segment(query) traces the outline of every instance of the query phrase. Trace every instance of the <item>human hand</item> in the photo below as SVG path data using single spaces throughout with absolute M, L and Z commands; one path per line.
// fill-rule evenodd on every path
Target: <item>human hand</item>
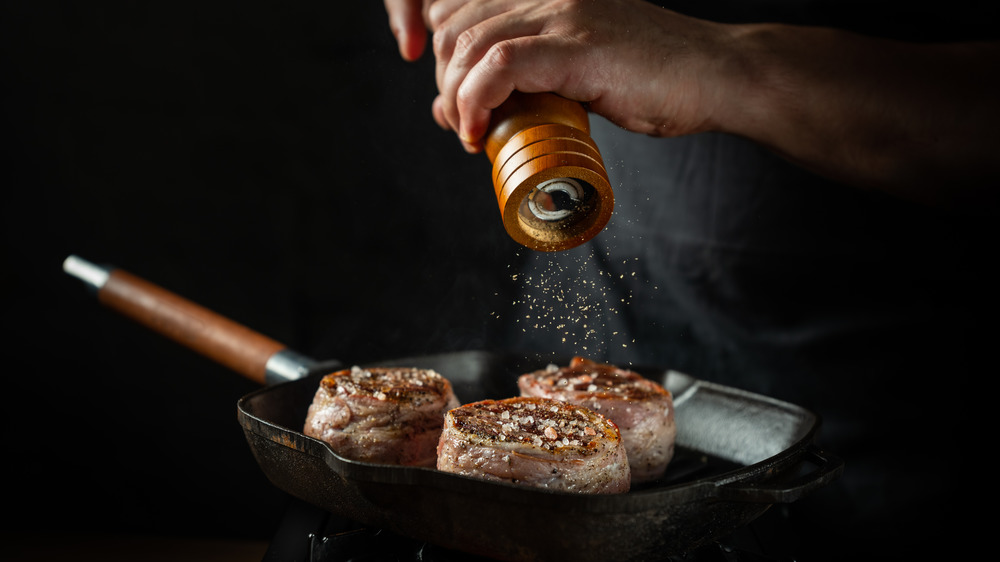
M 431 107 L 437 123 L 457 132 L 467 152 L 480 152 L 491 114 L 515 89 L 524 93 L 551 92 L 588 104 L 590 110 L 631 131 L 657 136 L 675 136 L 706 131 L 720 131 L 751 139 L 802 166 L 843 183 L 879 189 L 920 202 L 952 208 L 997 209 L 995 149 L 1000 129 L 1000 81 L 992 71 L 1000 60 L 1000 44 L 987 42 L 916 44 L 864 36 L 837 29 L 764 23 L 731 25 L 687 17 L 639 0 L 384 0 L 404 58 L 415 59 L 424 51 L 428 29 L 432 32 L 439 94 Z
M 551 92 L 588 104 L 589 109 L 632 131 L 659 136 L 676 136 L 710 129 L 724 75 L 728 26 L 682 16 L 640 0 L 436 0 L 423 10 L 427 22 L 434 34 L 433 46 L 437 62 L 436 78 L 440 94 L 432 105 L 435 118 L 441 126 L 456 131 L 468 152 L 479 152 L 491 114 L 515 89 L 524 93 Z

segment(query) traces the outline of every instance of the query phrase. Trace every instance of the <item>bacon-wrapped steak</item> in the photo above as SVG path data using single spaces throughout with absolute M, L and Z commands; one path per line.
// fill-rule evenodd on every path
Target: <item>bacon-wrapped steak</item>
M 615 422 L 619 428 L 627 451 L 633 485 L 661 478 L 673 456 L 676 433 L 672 395 L 660 385 L 632 371 L 575 356 L 567 367 L 552 365 L 545 369 L 519 376 L 518 385 L 522 396 L 537 396 L 559 400 L 587 407 Z
M 433 467 L 436 462 L 436 449 L 443 425 L 445 412 L 460 405 L 449 381 L 435 371 L 415 368 L 384 367 L 364 369 L 356 367 L 327 375 L 321 381 L 308 412 L 304 428 L 304 434 L 326 441 L 337 454 L 349 459 L 375 463 Z
M 585 493 L 621 493 L 629 490 L 630 475 L 626 453 L 617 427 L 613 422 L 586 408 L 563 402 L 543 398 L 515 397 L 502 400 L 485 400 L 461 406 L 448 412 L 438 447 L 437 468 L 443 471 L 477 477 L 487 480 L 508 482 L 555 490 Z

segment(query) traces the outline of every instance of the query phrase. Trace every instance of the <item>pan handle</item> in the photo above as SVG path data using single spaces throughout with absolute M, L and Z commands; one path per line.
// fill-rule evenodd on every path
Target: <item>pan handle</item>
M 76 256 L 69 256 L 64 262 L 64 270 L 95 289 L 100 303 L 169 338 L 217 362 L 258 383 L 268 384 L 301 378 L 317 365 L 313 360 L 288 349 L 285 345 L 120 269 L 98 266 Z
M 718 492 L 719 499 L 755 503 L 791 503 L 816 489 L 824 486 L 840 476 L 843 471 L 844 461 L 835 454 L 820 449 L 814 445 L 810 445 L 803 452 L 803 463 L 798 474 L 791 479 L 773 483 L 764 482 L 738 485 L 726 484 L 719 487 Z M 806 462 L 813 465 L 811 470 L 807 470 Z

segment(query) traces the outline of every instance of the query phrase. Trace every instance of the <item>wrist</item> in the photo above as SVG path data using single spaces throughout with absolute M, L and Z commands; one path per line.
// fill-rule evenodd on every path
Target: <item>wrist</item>
M 705 129 L 746 137 L 761 142 L 767 142 L 769 133 L 775 126 L 775 110 L 779 107 L 789 111 L 795 103 L 791 90 L 791 78 L 785 70 L 777 37 L 782 31 L 779 26 L 768 24 L 721 24 L 720 47 L 717 56 L 716 73 L 717 77 L 711 90 L 705 96 L 709 101 L 709 115 Z

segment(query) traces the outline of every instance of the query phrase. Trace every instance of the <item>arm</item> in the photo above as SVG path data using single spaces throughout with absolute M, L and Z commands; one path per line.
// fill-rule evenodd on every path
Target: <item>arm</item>
M 432 109 L 439 124 L 456 131 L 468 151 L 478 152 L 492 111 L 515 89 L 526 92 L 551 91 L 589 104 L 591 110 L 632 131 L 657 136 L 675 136 L 707 131 L 725 132 L 749 138 L 816 172 L 853 185 L 882 189 L 899 196 L 945 207 L 997 208 L 997 194 L 989 187 L 1000 179 L 1000 169 L 991 160 L 1000 147 L 1000 86 L 994 69 L 1000 68 L 1000 49 L 994 44 L 917 45 L 871 38 L 838 30 L 770 24 L 727 25 L 690 18 L 638 0 L 539 0 L 533 3 L 519 0 L 438 0 L 421 10 L 425 22 L 433 30 L 439 94 Z
M 919 45 L 871 38 L 836 30 L 775 25 L 753 25 L 733 27 L 740 56 L 735 59 L 731 82 L 741 83 L 742 104 L 733 99 L 722 104 L 713 121 L 713 128 L 747 137 L 822 175 L 857 186 L 881 189 L 894 195 L 927 204 L 956 209 L 1000 210 L 997 185 L 1000 174 L 1000 86 L 995 69 L 1000 68 L 1000 45 L 981 43 Z

